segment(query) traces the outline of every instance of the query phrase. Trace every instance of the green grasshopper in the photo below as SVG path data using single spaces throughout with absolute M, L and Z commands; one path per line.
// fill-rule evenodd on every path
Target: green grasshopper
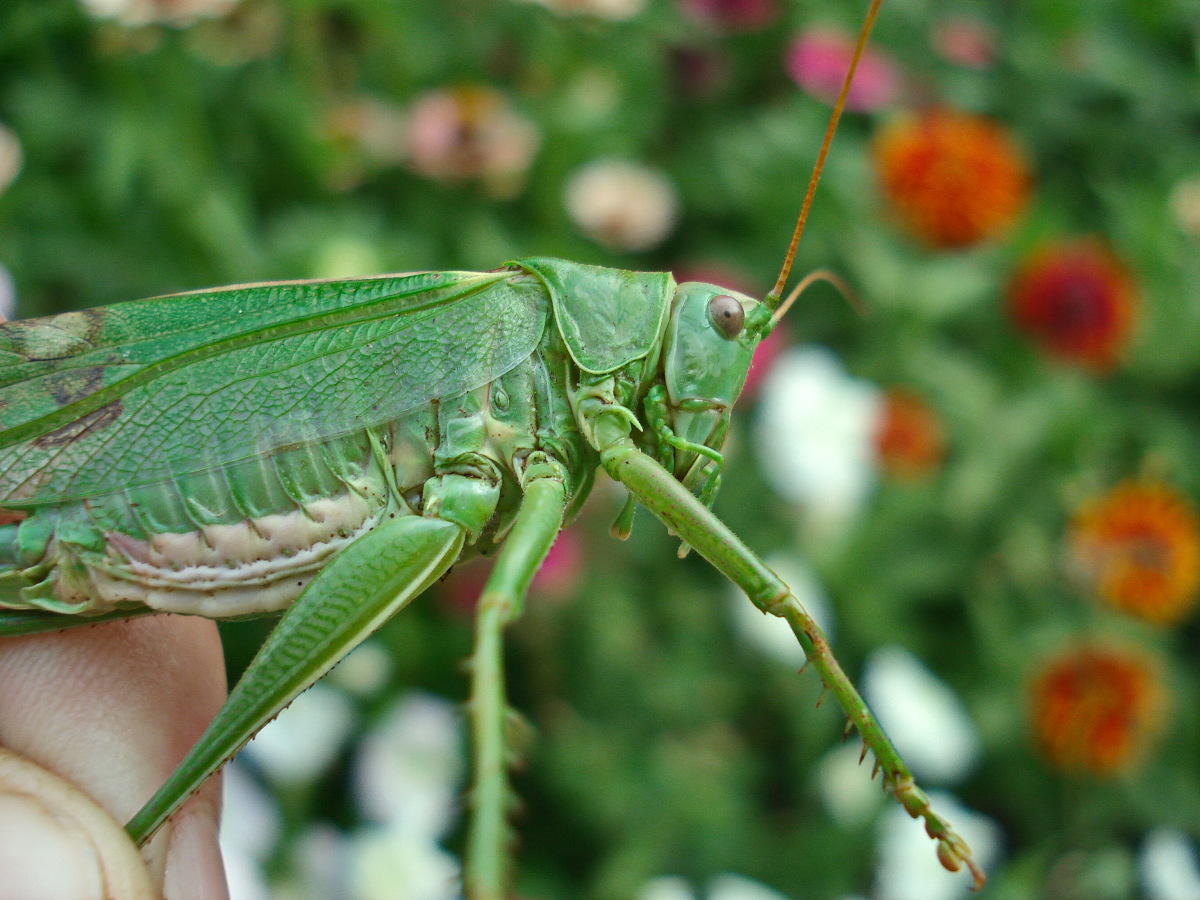
M 0 530 L 0 635 L 27 634 L 158 612 L 233 618 L 284 610 L 282 618 L 199 742 L 126 829 L 141 844 L 266 722 L 466 554 L 502 544 L 478 605 L 469 710 L 473 739 L 473 815 L 468 833 L 465 889 L 470 900 L 501 900 L 510 877 L 502 631 L 519 615 L 528 586 L 558 532 L 580 507 L 600 466 L 630 493 L 613 531 L 627 536 L 636 499 L 740 587 L 762 611 L 787 620 L 812 664 L 874 756 L 885 783 L 912 816 L 921 816 L 946 868 L 966 867 L 983 883 L 968 846 L 937 813 L 835 659 L 823 634 L 788 587 L 709 510 L 721 480 L 723 441 L 754 351 L 798 293 L 780 299 L 853 71 L 852 66 L 833 112 L 778 284 L 762 301 L 700 282 L 677 284 L 668 273 L 634 273 L 543 258 L 517 259 L 492 272 L 431 272 L 335 281 L 259 283 L 187 293 L 0 325 L 0 505 L 26 517 Z M 856 63 L 880 4 L 874 0 L 855 55 Z

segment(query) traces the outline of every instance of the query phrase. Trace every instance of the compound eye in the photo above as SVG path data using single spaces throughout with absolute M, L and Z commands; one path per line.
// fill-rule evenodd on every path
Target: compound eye
M 726 338 L 732 340 L 737 338 L 744 326 L 745 314 L 741 304 L 734 297 L 727 295 L 716 295 L 709 302 L 708 311 L 710 319 L 718 331 Z

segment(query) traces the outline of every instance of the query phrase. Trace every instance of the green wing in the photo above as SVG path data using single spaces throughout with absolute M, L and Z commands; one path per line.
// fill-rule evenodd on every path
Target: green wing
M 610 372 L 646 355 L 662 337 L 675 287 L 673 276 L 662 272 L 635 272 L 585 265 L 549 258 L 527 258 L 507 263 L 534 273 L 544 284 L 551 295 L 558 327 L 573 359 L 584 371 L 595 374 Z
M 525 274 L 448 272 L 390 276 L 348 281 L 264 283 L 170 296 L 0 325 L 0 505 L 15 507 L 79 499 L 181 476 L 252 457 L 282 446 L 338 436 L 395 418 L 426 403 L 479 387 L 509 370 L 536 348 L 550 311 L 545 289 Z

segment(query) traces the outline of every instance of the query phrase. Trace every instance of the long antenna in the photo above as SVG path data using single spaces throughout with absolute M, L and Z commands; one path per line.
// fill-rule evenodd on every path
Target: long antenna
M 787 252 L 782 269 L 774 286 L 763 302 L 772 312 L 778 305 L 789 276 L 799 241 L 804 229 L 815 191 L 859 61 L 865 47 L 879 10 L 882 0 L 872 0 L 856 45 L 850 64 L 828 123 Z

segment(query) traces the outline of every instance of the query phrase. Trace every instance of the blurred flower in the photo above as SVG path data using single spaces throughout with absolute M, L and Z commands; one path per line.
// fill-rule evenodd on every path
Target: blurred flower
M 879 391 L 870 382 L 848 376 L 835 355 L 823 348 L 810 346 L 783 351 L 765 378 L 761 388 L 755 439 L 765 477 L 782 497 L 805 506 L 818 525 L 837 527 L 844 525 L 859 511 L 875 481 L 874 436 L 880 403 Z
M 965 869 L 955 873 L 947 872 L 938 860 L 933 843 L 918 820 L 914 820 L 898 804 L 890 804 L 879 823 L 879 860 L 876 872 L 874 900 L 954 900 L 968 895 L 972 878 Z M 969 844 L 980 867 L 986 871 L 994 867 L 999 860 L 1002 835 L 999 827 L 992 819 L 966 808 L 954 796 L 934 790 L 930 795 L 931 804 L 952 823 L 957 833 Z
M 1180 492 L 1167 483 L 1148 480 L 1128 480 L 1083 506 L 1073 520 L 1069 540 L 1073 564 L 1103 602 L 1130 615 L 1160 624 L 1174 624 L 1194 609 L 1200 596 L 1200 523 L 1192 506 Z
M 495 196 L 510 196 L 518 191 L 540 143 L 539 131 L 532 122 L 515 111 L 506 95 L 484 85 L 466 85 L 455 88 L 429 91 L 417 98 L 410 111 L 407 126 L 406 148 L 410 167 L 419 174 L 434 180 L 451 182 L 480 178 Z
M 879 783 L 870 777 L 873 763 L 869 751 L 864 761 L 860 742 L 847 742 L 825 753 L 816 768 L 814 782 L 823 806 L 842 828 L 853 829 L 865 824 L 882 804 L 885 798 L 879 787 Z
M 270 798 L 245 770 L 244 765 L 236 759 L 225 766 L 222 773 L 223 783 L 222 812 L 220 827 L 220 846 L 228 883 L 230 900 L 267 900 L 270 895 L 262 865 L 272 851 L 280 830 L 280 815 Z
M 810 95 L 830 105 L 836 101 L 853 56 L 857 38 L 839 30 L 827 28 L 814 28 L 798 36 L 789 47 L 786 58 L 786 68 L 793 80 Z M 887 56 L 868 45 L 861 57 L 846 100 L 846 108 L 853 111 L 868 112 L 888 106 L 897 96 L 900 78 L 895 66 Z
M 966 15 L 950 15 L 934 24 L 931 40 L 934 51 L 945 60 L 968 68 L 983 69 L 993 65 L 996 55 L 996 36 L 994 30 L 985 23 Z
M 358 97 L 340 102 L 329 111 L 325 124 L 328 132 L 334 139 L 350 143 L 359 148 L 367 158 L 380 165 L 396 165 L 404 160 L 408 152 L 406 145 L 408 132 L 407 119 L 403 110 L 393 103 L 368 97 Z
M 584 568 L 584 548 L 578 533 L 575 529 L 569 527 L 560 532 L 545 559 L 533 578 L 530 588 L 530 592 L 544 598 L 566 599 L 574 592 Z
M 1197 900 L 1200 896 L 1200 865 L 1194 843 L 1181 831 L 1160 826 L 1146 836 L 1140 855 L 1141 880 L 1147 900 Z
M 771 369 L 780 356 L 790 345 L 785 329 L 781 326 L 776 326 L 755 348 L 750 367 L 738 402 L 749 400 L 757 394 Z
M 356 796 L 364 815 L 374 822 L 407 829 L 433 840 L 445 832 L 457 814 L 457 794 L 465 768 L 461 719 L 453 704 L 431 695 L 410 691 L 391 706 L 381 721 L 362 741 L 353 772 Z
M 740 638 L 759 651 L 792 669 L 801 669 L 805 663 L 806 656 L 789 624 L 778 616 L 762 613 L 741 590 L 731 585 L 729 599 L 734 628 Z M 792 557 L 775 556 L 768 559 L 767 564 L 791 590 L 828 637 L 832 631 L 832 608 L 821 586 L 810 570 Z
M 368 639 L 358 646 L 329 673 L 327 680 L 332 684 L 354 695 L 361 696 L 370 696 L 375 694 L 386 685 L 392 669 L 392 661 L 388 651 L 380 641 L 375 639 Z
M 891 475 L 902 478 L 916 478 L 930 474 L 941 464 L 945 449 L 945 437 L 938 414 L 919 396 L 909 390 L 893 388 L 884 392 L 883 405 L 875 436 L 876 448 L 882 468 Z
M 343 900 L 347 899 L 348 863 L 352 842 L 342 831 L 324 822 L 318 822 L 307 827 L 292 839 L 288 848 L 288 861 L 293 873 L 292 878 L 282 884 L 276 883 L 274 900 Z
M 725 873 L 712 877 L 704 894 L 705 900 L 788 900 L 785 896 L 774 890 L 743 876 Z M 648 881 L 637 895 L 637 900 L 696 900 L 697 896 L 686 879 L 676 876 L 663 876 Z
M 83 5 L 89 14 L 99 19 L 114 19 L 127 26 L 138 26 L 150 24 L 162 24 L 185 28 L 198 20 L 223 16 L 238 4 L 241 0 L 83 0 Z
M 680 93 L 688 98 L 710 99 L 728 83 L 730 71 L 729 60 L 720 47 L 704 46 L 681 46 L 671 49 L 670 61 L 675 83 Z
M 7 268 L 0 264 L 0 322 L 11 320 L 16 313 L 16 287 L 11 275 Z
M 773 21 L 778 14 L 778 0 L 678 0 L 680 8 L 692 19 L 717 30 L 729 33 L 751 31 L 765 27 Z
M 707 900 L 788 900 L 777 891 L 743 876 L 724 873 L 715 876 L 710 880 L 706 896 Z
M 1016 325 L 1052 355 L 1101 371 L 1112 367 L 1129 341 L 1137 304 L 1136 290 L 1129 270 L 1105 247 L 1093 238 L 1048 244 L 1034 252 L 1019 268 L 1009 288 L 1010 313 Z
M 347 737 L 354 721 L 355 714 L 351 703 L 342 692 L 323 682 L 318 682 L 298 697 L 254 737 L 243 752 L 273 780 L 284 785 L 304 783 L 321 775 L 333 760 Z
M 946 684 L 929 672 L 913 654 L 899 646 L 886 646 L 873 651 L 866 661 L 862 682 L 863 696 L 918 779 L 953 784 L 963 779 L 975 765 L 980 751 L 980 741 L 976 729 L 958 697 Z
M 637 896 L 637 900 L 695 900 L 695 895 L 686 879 L 679 876 L 661 876 L 651 880 L 644 885 Z
M 1009 227 L 1024 211 L 1030 192 L 1030 176 L 1025 159 L 1006 130 L 989 119 L 944 109 L 898 119 L 883 128 L 874 141 L 874 160 L 883 192 L 899 221 L 918 239 L 935 249 L 959 249 L 995 237 Z
M 15 179 L 19 173 L 22 165 L 23 155 L 21 145 L 15 134 L 5 126 L 0 125 L 0 192 L 4 191 Z
M 632 18 L 642 11 L 647 0 L 531 0 L 560 15 L 587 15 L 610 20 L 624 20 Z
M 1187 235 L 1194 238 L 1200 238 L 1200 175 L 1180 182 L 1174 187 L 1170 195 L 1170 206 L 1178 227 Z M 4 184 L 0 175 L 0 188 Z
M 567 183 L 565 207 L 573 221 L 586 235 L 609 249 L 620 252 L 638 252 L 648 250 L 660 244 L 672 230 L 678 217 L 678 199 L 674 187 L 660 171 L 635 162 L 612 158 L 595 160 L 575 172 Z
M 1088 773 L 1097 776 L 1109 776 L 1130 767 L 1143 751 L 1160 717 L 1165 692 L 1156 669 L 1145 657 L 1133 651 L 1111 647 L 1082 646 L 1063 652 L 1040 669 L 1030 686 L 1032 727 L 1040 750 L 1054 766 L 1067 771 Z
M 459 863 L 431 838 L 396 825 L 372 827 L 354 835 L 351 840 L 349 875 L 351 900 L 460 900 Z

